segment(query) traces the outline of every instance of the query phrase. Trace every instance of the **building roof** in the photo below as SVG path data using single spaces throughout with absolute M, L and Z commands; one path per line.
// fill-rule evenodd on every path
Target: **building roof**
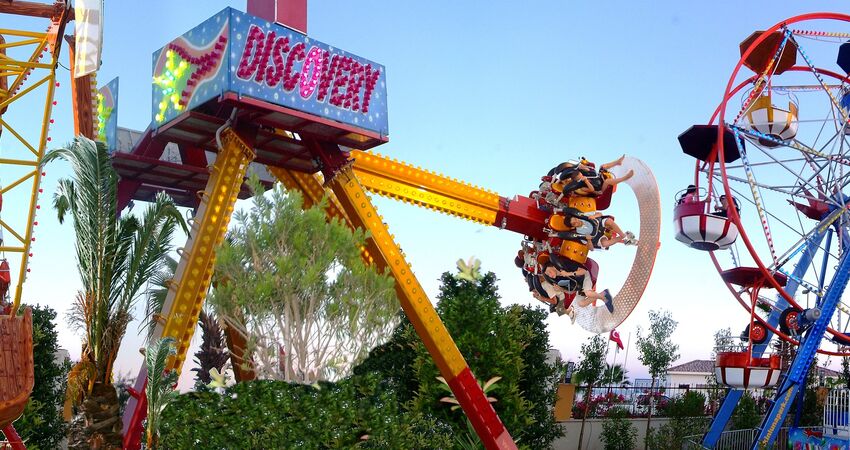
M 837 378 L 842 376 L 842 374 L 841 373 L 831 369 L 824 367 L 822 367 L 818 366 L 818 375 L 823 375 L 824 377 Z
M 711 360 L 695 360 L 671 367 L 666 371 L 669 373 L 673 372 L 680 373 L 696 373 L 701 374 L 712 373 L 714 370 L 714 362 Z

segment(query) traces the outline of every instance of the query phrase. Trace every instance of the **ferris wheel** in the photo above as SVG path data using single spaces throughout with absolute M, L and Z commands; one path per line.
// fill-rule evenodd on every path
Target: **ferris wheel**
M 778 383 L 784 373 L 778 395 L 785 395 L 783 389 L 797 390 L 815 354 L 850 356 L 850 300 L 841 297 L 850 277 L 850 213 L 850 40 L 850 15 L 819 13 L 794 17 L 763 31 L 755 32 L 740 44 L 741 56 L 730 77 L 720 103 L 707 125 L 694 125 L 678 137 L 684 152 L 696 159 L 693 184 L 677 196 L 675 215 L 676 238 L 693 248 L 707 251 L 733 296 L 751 316 L 741 335 L 743 345 L 738 352 L 718 353 L 716 373 L 720 381 L 737 388 L 767 387 Z M 796 359 L 782 366 L 777 355 L 765 356 L 772 335 L 797 347 Z M 764 427 L 760 438 L 772 439 Z M 771 412 L 765 422 L 776 420 Z M 775 411 L 782 417 L 788 411 Z
M 735 298 L 751 313 L 755 301 L 755 315 L 751 333 L 755 344 L 763 343 L 769 330 L 782 339 L 797 344 L 800 335 L 818 314 L 817 306 L 830 289 L 844 289 L 833 281 L 839 261 L 850 244 L 850 218 L 847 210 L 850 199 L 850 86 L 847 75 L 850 65 L 850 33 L 819 30 L 841 28 L 850 17 L 836 14 L 812 14 L 791 19 L 766 31 L 755 33 L 741 44 L 742 57 L 735 68 L 721 102 L 708 125 L 693 126 L 678 138 L 685 152 L 697 158 L 694 188 L 681 194 L 677 212 L 677 238 L 698 249 L 707 250 Z M 832 355 L 850 355 L 850 301 L 840 300 L 829 324 L 827 341 L 818 352 Z M 783 319 L 773 326 L 767 318 L 777 312 Z M 774 289 L 776 298 L 760 291 Z

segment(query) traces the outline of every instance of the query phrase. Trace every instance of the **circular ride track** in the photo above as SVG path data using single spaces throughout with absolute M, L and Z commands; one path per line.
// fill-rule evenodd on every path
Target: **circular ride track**
M 704 191 L 707 210 L 727 206 L 728 221 L 736 227 L 739 237 L 733 245 L 713 250 L 710 255 L 734 297 L 751 314 L 753 293 L 756 304 L 753 321 L 777 334 L 781 339 L 796 344 L 806 324 L 800 320 L 804 311 L 815 308 L 831 289 L 844 290 L 844 283 L 832 283 L 838 263 L 850 244 L 848 208 L 850 202 L 850 83 L 846 74 L 850 69 L 850 15 L 820 13 L 797 16 L 751 36 L 740 45 L 742 56 L 729 79 L 721 102 L 711 119 L 715 135 L 716 151 L 696 165 L 695 182 Z M 842 298 L 818 352 L 830 355 L 850 355 L 850 305 Z M 779 316 L 779 326 L 769 324 L 769 315 Z M 749 273 L 750 283 L 740 281 L 743 273 Z

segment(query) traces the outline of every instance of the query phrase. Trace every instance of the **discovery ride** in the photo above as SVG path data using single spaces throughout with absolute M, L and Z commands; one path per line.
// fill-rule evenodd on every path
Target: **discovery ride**
M 155 337 L 172 337 L 179 344 L 169 367 L 180 371 L 210 282 L 217 244 L 223 239 L 235 198 L 246 194 L 241 184 L 249 168 L 269 182 L 276 180 L 303 194 L 306 208 L 328 197 L 327 214 L 371 233 L 362 253 L 365 260 L 394 275 L 400 303 L 487 448 L 516 448 L 512 439 L 489 403 L 373 204 L 368 194 L 383 195 L 454 216 L 522 234 L 522 263 L 531 291 L 555 310 L 566 313 L 572 299 L 583 307 L 573 308 L 578 324 L 595 334 L 613 329 L 627 317 L 642 296 L 654 263 L 660 227 L 660 201 L 655 181 L 647 165 L 630 156 L 596 169 L 591 162 L 560 164 L 531 196 L 503 197 L 484 189 L 376 154 L 369 150 L 388 141 L 385 67 L 306 37 L 306 16 L 281 17 L 271 1 L 251 1 L 247 14 L 228 8 L 168 44 L 154 55 L 154 96 L 151 126 L 141 134 L 119 129 L 115 134 L 130 137 L 131 145 L 116 144 L 112 162 L 122 179 L 119 187 L 120 209 L 133 200 L 146 200 L 158 190 L 166 190 L 182 205 L 196 208 L 192 229 L 155 331 Z M 591 250 L 625 242 L 636 245 L 636 256 L 624 286 L 615 293 L 595 290 L 593 281 L 600 267 L 587 257 Z M 630 187 L 642 208 L 637 236 L 619 229 L 614 220 L 596 213 L 607 208 L 617 183 Z M 124 418 L 126 448 L 138 448 L 145 408 L 143 368 Z M 240 366 L 235 375 L 240 380 L 253 378 L 250 367 Z M 287 11 L 298 11 L 306 3 L 289 1 Z M 241 339 L 228 330 L 229 340 Z
M 801 400 L 805 387 L 805 379 L 816 354 L 843 356 L 850 354 L 850 308 L 841 298 L 850 276 L 850 258 L 845 257 L 850 243 L 847 186 L 850 181 L 850 140 L 850 85 L 847 74 L 850 70 L 850 15 L 818 13 L 793 17 L 748 37 L 740 44 L 741 57 L 732 72 L 721 101 L 708 123 L 695 125 L 678 136 L 683 151 L 696 159 L 693 185 L 678 195 L 674 216 L 676 239 L 695 249 L 708 252 L 730 293 L 750 316 L 738 343 L 718 349 L 716 373 L 720 381 L 732 387 L 702 444 L 713 449 L 745 388 L 776 386 L 776 395 L 751 447 L 771 446 L 794 400 Z M 779 356 L 768 352 L 773 336 L 782 350 L 796 345 L 796 357 L 781 364 Z
M 371 149 L 388 142 L 386 68 L 377 63 L 307 37 L 306 0 L 248 0 L 248 14 L 227 7 L 154 53 L 151 123 L 144 133 L 118 128 L 118 79 L 93 92 L 94 76 L 81 74 L 71 82 L 76 133 L 105 142 L 112 152 L 112 164 L 122 178 L 118 188 L 119 212 L 135 200 L 147 201 L 160 190 L 169 193 L 178 204 L 195 209 L 190 232 L 163 308 L 156 320 L 154 338 L 173 337 L 178 353 L 168 361 L 168 369 L 181 371 L 211 279 L 217 247 L 223 240 L 236 199 L 250 195 L 243 182 L 249 171 L 258 173 L 265 183 L 279 182 L 303 194 L 306 208 L 328 198 L 326 214 L 370 233 L 361 256 L 394 277 L 400 303 L 486 448 L 517 448 L 455 345 L 401 251 L 371 201 L 370 194 L 383 195 L 468 220 L 519 233 L 523 238 L 518 260 L 532 295 L 595 334 L 611 330 L 625 320 L 642 296 L 654 264 L 660 233 L 660 201 L 654 177 L 644 162 L 629 156 L 599 166 L 586 160 L 561 163 L 552 170 L 530 196 L 503 197 L 487 190 L 373 153 Z M 0 54 L 0 109 L 31 90 L 19 88 L 29 73 L 44 69 L 46 76 L 35 84 L 46 87 L 41 135 L 27 142 L 4 120 L 2 139 L 18 139 L 30 159 L 0 159 L 4 169 L 12 164 L 29 168 L 19 181 L 7 180 L 3 193 L 30 182 L 29 216 L 20 233 L 1 222 L 15 240 L 0 250 L 24 255 L 18 266 L 21 275 L 8 283 L 16 293 L 10 303 L 12 314 L 0 319 L 0 348 L 31 356 L 26 319 L 15 316 L 30 252 L 43 156 L 47 142 L 59 45 L 64 25 L 73 17 L 67 1 L 52 5 L 13 1 L 0 4 L 0 13 L 33 9 L 53 22 L 47 33 L 0 31 L 1 36 L 24 36 L 17 44 L 0 44 L 0 49 L 30 45 L 48 48 L 49 63 L 40 62 L 41 50 L 15 64 Z M 622 288 L 596 289 L 600 266 L 588 256 L 604 248 L 619 252 L 626 245 L 636 246 L 635 257 Z M 146 376 L 143 364 L 124 416 L 124 448 L 139 449 L 146 410 L 144 391 Z M 607 212 L 618 184 L 630 188 L 640 206 L 640 225 L 636 233 L 624 231 Z M 8 398 L 26 399 L 32 384 L 15 379 L 17 389 L 10 391 L 0 362 L 0 412 L 0 425 L 22 403 L 4 404 Z M 234 362 L 237 381 L 254 377 L 250 367 Z M 4 321 L 23 322 L 10 334 Z M 242 337 L 228 328 L 227 339 L 235 343 Z M 244 361 L 236 351 L 233 361 Z

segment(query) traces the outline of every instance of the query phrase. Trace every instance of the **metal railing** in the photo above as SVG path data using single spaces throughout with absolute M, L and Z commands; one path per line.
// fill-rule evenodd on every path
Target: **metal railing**
M 758 435 L 758 429 L 743 429 L 723 432 L 713 450 L 749 450 Z M 701 444 L 704 435 L 694 435 L 683 438 L 683 450 L 698 450 L 709 449 Z M 788 440 L 790 428 L 786 427 L 780 429 L 771 449 L 781 450 L 788 449 Z M 821 431 L 821 427 L 800 427 L 803 429 L 815 431 Z

